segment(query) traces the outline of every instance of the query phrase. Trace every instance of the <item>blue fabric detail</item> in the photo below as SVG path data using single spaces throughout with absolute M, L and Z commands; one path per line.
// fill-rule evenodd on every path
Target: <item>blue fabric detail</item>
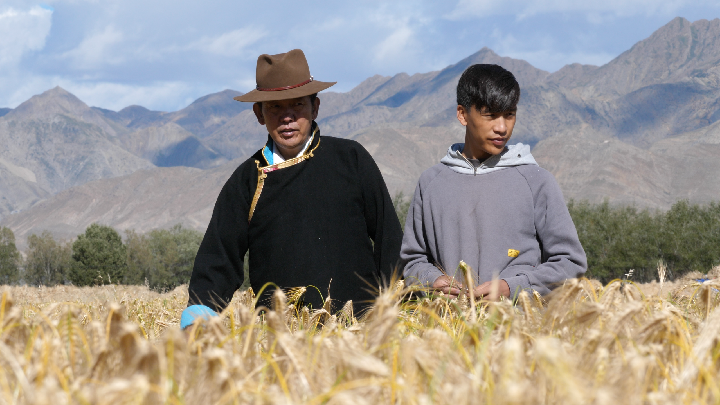
M 273 160 L 272 140 L 269 140 L 265 147 L 263 149 L 263 154 L 269 165 L 273 165 Z
M 214 316 L 218 316 L 218 314 L 214 311 L 208 307 L 203 305 L 193 305 L 183 310 L 181 317 L 180 329 L 184 329 L 189 326 L 198 318 L 202 318 L 208 320 Z
M 695 280 L 702 284 L 703 283 L 710 281 L 714 280 L 713 279 L 705 278 L 700 278 Z M 720 290 L 713 288 L 712 290 L 715 292 L 720 292 Z

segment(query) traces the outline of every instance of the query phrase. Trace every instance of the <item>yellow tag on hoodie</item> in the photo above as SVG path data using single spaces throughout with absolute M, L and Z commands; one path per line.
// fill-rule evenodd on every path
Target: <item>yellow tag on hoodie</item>
M 508 252 L 508 256 L 511 257 L 515 258 L 518 257 L 520 252 L 517 250 L 513 249 L 509 249 Z

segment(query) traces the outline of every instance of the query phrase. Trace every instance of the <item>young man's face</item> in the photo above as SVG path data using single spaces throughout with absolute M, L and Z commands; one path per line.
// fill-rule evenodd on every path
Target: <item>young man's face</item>
M 266 126 L 268 132 L 278 148 L 281 155 L 287 159 L 295 157 L 302 149 L 310 135 L 313 120 L 317 118 L 320 103 L 320 99 L 316 98 L 313 104 L 309 95 L 298 98 L 264 102 L 253 104 L 253 110 L 259 123 Z
M 473 106 L 468 110 L 464 107 L 458 104 L 457 111 L 457 117 L 461 124 L 466 127 L 465 144 L 463 154 L 470 159 L 485 159 L 491 156 L 500 154 L 504 149 L 511 136 L 516 120 L 516 109 L 499 113 L 488 113 L 484 107 L 480 112 Z

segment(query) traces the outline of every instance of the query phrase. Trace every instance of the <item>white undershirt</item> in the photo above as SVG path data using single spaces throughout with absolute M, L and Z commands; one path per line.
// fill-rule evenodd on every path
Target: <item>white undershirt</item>
M 283 162 L 286 160 L 279 152 L 279 149 L 274 141 L 273 141 L 272 145 L 273 161 L 272 163 L 275 164 Z M 313 136 L 309 136 L 303 148 L 295 157 L 301 156 L 308 148 L 313 138 Z

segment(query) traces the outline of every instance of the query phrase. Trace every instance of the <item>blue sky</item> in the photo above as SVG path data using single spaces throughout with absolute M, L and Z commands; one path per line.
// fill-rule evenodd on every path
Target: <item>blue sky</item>
M 198 97 L 228 88 L 246 92 L 254 86 L 255 61 L 260 53 L 279 53 L 298 47 L 306 52 L 315 79 L 339 82 L 333 89 L 346 92 L 373 74 L 418 73 L 441 69 L 487 46 L 502 55 L 523 59 L 538 67 L 552 72 L 571 62 L 603 65 L 677 16 L 691 20 L 720 18 L 720 3 L 716 0 L 585 0 L 480 0 L 306 1 L 277 0 L 272 2 L 236 0 L 175 1 L 155 0 L 47 0 L 43 3 L 21 0 L 1 0 L 0 15 L 0 107 L 15 107 L 33 95 L 59 85 L 91 105 L 116 110 L 135 103 L 156 110 L 173 111 L 184 107 Z

